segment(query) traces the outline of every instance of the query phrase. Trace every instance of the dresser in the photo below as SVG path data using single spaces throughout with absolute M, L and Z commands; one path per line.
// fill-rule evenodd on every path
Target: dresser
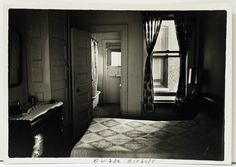
M 9 157 L 57 157 L 61 151 L 62 147 L 62 143 L 61 143 L 63 135 L 63 102 L 56 102 L 54 103 L 40 103 L 30 108 L 27 112 L 20 115 L 13 116 L 9 117 Z

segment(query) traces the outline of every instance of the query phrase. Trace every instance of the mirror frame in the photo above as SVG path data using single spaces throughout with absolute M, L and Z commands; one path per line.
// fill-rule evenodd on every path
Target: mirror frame
M 13 87 L 20 85 L 22 80 L 22 40 L 20 34 L 13 26 L 9 26 L 8 39 L 9 39 L 8 44 L 8 84 L 10 88 Z M 14 70 L 13 68 L 13 64 L 16 66 Z

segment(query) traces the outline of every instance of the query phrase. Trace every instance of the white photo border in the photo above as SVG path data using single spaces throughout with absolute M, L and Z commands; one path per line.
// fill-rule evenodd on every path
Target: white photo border
M 232 152 L 232 11 L 229 3 L 206 3 L 202 2 L 190 3 L 171 3 L 149 2 L 139 1 L 135 2 L 115 1 L 106 2 L 101 0 L 80 1 L 70 0 L 56 3 L 52 1 L 34 1 L 24 0 L 20 1 L 14 0 L 3 3 L 3 55 L 1 63 L 1 70 L 3 74 L 2 78 L 3 80 L 1 90 L 3 98 L 2 99 L 3 122 L 4 126 L 3 128 L 4 138 L 4 162 L 10 164 L 26 164 L 45 163 L 49 164 L 54 163 L 64 163 L 68 164 L 75 163 L 86 164 L 84 163 L 94 164 L 94 158 L 8 158 L 8 111 L 8 87 L 8 19 L 8 9 L 44 9 L 79 10 L 148 10 L 156 10 L 160 11 L 165 10 L 172 11 L 170 10 L 180 11 L 193 10 L 197 11 L 206 10 L 225 10 L 227 13 L 226 44 L 226 53 L 225 76 L 225 108 L 224 147 L 224 161 L 200 160 L 191 160 L 169 159 L 154 159 L 153 164 L 223 164 L 231 164 Z M 98 158 L 108 160 L 103 163 L 110 163 L 107 161 L 111 160 L 120 159 L 121 164 L 127 164 L 129 159 L 134 160 L 136 158 Z

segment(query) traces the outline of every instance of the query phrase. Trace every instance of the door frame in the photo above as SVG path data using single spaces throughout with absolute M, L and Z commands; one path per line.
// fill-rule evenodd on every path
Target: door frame
M 121 45 L 122 61 L 121 80 L 122 89 L 121 94 L 121 113 L 123 116 L 127 116 L 128 114 L 128 26 L 126 25 L 91 25 L 93 26 L 89 26 L 88 31 L 90 31 L 92 33 L 99 33 L 116 32 L 120 32 L 121 36 Z

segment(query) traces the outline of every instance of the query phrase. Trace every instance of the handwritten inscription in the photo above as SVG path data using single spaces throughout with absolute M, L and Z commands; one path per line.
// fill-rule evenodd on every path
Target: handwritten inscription
M 151 164 L 155 162 L 155 159 L 128 159 L 127 163 L 134 163 L 147 164 Z
M 101 164 L 99 163 L 110 164 L 119 164 L 123 163 L 132 164 L 153 164 L 155 163 L 155 159 L 124 159 L 108 158 L 96 158 L 91 161 L 95 164 Z
M 105 159 L 95 158 L 93 161 L 93 163 L 109 163 L 116 164 L 121 163 L 120 160 L 121 159 Z

